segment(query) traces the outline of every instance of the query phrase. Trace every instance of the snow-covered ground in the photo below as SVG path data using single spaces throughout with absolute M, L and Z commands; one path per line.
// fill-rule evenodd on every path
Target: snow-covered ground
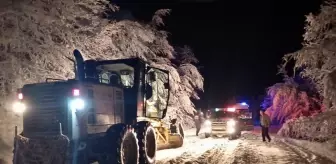
M 203 133 L 200 137 L 195 136 L 195 129 L 186 131 L 185 143 L 183 147 L 176 149 L 171 149 L 158 151 L 157 156 L 157 164 L 231 164 L 235 164 L 239 163 L 244 164 L 286 164 L 290 163 L 299 164 L 306 164 L 310 163 L 315 164 L 333 164 L 334 162 L 322 156 L 315 154 L 310 151 L 287 142 L 281 138 L 272 136 L 273 140 L 271 143 L 263 143 L 259 134 L 257 133 L 244 133 L 240 139 L 234 140 L 229 140 L 226 138 L 204 138 Z

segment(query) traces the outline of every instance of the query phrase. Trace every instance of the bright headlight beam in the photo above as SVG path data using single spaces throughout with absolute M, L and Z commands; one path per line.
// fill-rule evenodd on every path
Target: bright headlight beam
M 13 112 L 20 114 L 25 112 L 26 108 L 26 105 L 24 103 L 20 102 L 15 102 L 13 105 Z
M 229 120 L 227 123 L 228 126 L 235 126 L 236 122 L 233 120 Z
M 229 128 L 228 130 L 228 134 L 229 133 L 231 134 L 235 132 L 235 128 Z
M 205 125 L 210 126 L 211 125 L 211 121 L 207 120 L 204 122 Z
M 76 110 L 80 110 L 84 109 L 85 105 L 85 104 L 84 100 L 80 99 L 81 98 L 77 98 L 73 100 L 71 100 L 70 105 L 71 109 Z

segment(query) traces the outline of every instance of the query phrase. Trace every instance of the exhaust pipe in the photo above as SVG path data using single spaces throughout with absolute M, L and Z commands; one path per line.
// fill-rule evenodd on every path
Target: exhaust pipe
M 85 79 L 84 64 L 84 60 L 82 55 L 79 50 L 75 49 L 73 52 L 76 62 L 76 80 L 83 80 Z

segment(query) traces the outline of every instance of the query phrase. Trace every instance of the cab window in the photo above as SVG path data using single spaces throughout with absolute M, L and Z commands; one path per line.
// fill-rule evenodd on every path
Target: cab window
M 134 68 L 125 64 L 121 63 L 116 63 L 114 64 L 110 64 L 100 65 L 96 67 L 97 73 L 98 73 L 99 83 L 106 84 L 114 86 L 120 86 L 124 87 L 129 88 L 133 87 L 134 83 Z

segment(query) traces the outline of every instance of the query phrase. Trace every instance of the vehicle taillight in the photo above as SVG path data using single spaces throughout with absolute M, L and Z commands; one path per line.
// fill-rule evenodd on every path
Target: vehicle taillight
M 18 99 L 21 100 L 23 99 L 23 94 L 22 93 L 18 93 Z
M 74 96 L 80 96 L 80 90 L 78 89 L 73 89 L 73 93 L 72 91 L 73 95 Z

